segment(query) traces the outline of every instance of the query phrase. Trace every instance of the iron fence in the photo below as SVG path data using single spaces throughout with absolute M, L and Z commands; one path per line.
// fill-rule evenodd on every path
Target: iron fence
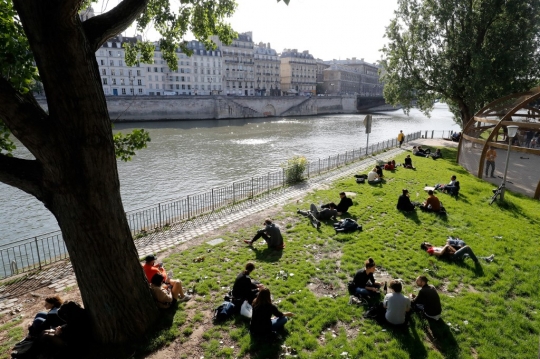
M 126 216 L 134 239 L 139 247 L 145 243 L 144 239 L 154 233 L 168 228 L 175 227 L 175 231 L 182 231 L 192 227 L 201 221 L 209 221 L 253 205 L 253 203 L 277 195 L 288 186 L 286 177 L 287 167 L 235 182 L 228 185 L 200 193 L 127 212 Z M 0 279 L 41 268 L 45 265 L 68 258 L 67 250 L 60 231 L 56 231 L 38 236 L 17 241 L 0 247 Z M 367 157 L 374 154 L 397 146 L 397 139 L 390 139 L 372 144 L 366 148 L 360 148 L 308 162 L 303 174 L 305 178 L 314 178 Z M 406 142 L 423 137 L 428 139 L 429 131 L 406 134 Z M 435 131 L 431 131 L 431 138 L 434 138 Z

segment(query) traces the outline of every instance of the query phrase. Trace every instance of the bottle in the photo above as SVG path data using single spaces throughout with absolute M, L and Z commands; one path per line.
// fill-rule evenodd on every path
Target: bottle
M 384 291 L 386 295 L 387 293 L 387 283 L 385 280 L 384 287 Z

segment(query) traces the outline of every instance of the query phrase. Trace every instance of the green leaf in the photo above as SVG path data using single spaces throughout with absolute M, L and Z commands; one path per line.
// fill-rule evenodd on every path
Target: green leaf
M 125 135 L 121 133 L 115 133 L 113 137 L 115 148 L 115 153 L 117 158 L 121 160 L 126 162 L 131 160 L 134 155 L 136 150 L 142 149 L 147 147 L 147 143 L 151 141 L 150 137 L 148 132 L 143 129 L 135 129 L 130 133 Z

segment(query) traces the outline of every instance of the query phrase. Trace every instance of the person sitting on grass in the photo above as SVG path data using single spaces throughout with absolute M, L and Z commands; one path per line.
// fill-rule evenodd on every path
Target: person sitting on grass
M 407 155 L 405 159 L 404 160 L 403 167 L 406 168 L 411 169 L 415 169 L 415 167 L 413 167 L 412 160 L 410 156 L 411 155 Z
M 243 302 L 246 301 L 251 305 L 253 301 L 257 296 L 260 290 L 264 289 L 264 286 L 258 282 L 252 280 L 250 277 L 251 272 L 255 269 L 255 265 L 249 261 L 245 266 L 245 270 L 243 271 L 237 276 L 232 289 L 233 303 L 239 310 Z
M 428 197 L 424 203 L 420 205 L 420 209 L 424 211 L 433 212 L 439 212 L 441 209 L 441 204 L 439 200 L 434 194 L 433 190 L 429 190 L 428 193 Z
M 381 295 L 379 290 L 382 285 L 380 282 L 376 282 L 373 275 L 376 269 L 376 265 L 373 259 L 370 257 L 364 262 L 365 267 L 357 272 L 353 278 L 353 282 L 356 287 L 354 295 L 359 298 L 368 298 L 375 297 Z
M 339 215 L 343 215 L 342 214 L 347 212 L 349 208 L 353 205 L 352 199 L 347 197 L 345 192 L 340 192 L 339 194 L 340 198 L 340 202 L 337 205 L 333 202 L 326 204 L 325 204 L 320 207 L 324 209 L 326 208 L 330 208 L 330 206 L 334 207 L 337 211 Z
M 430 155 L 434 160 L 440 158 L 442 158 L 442 154 L 440 149 L 437 149 L 434 153 Z
M 274 224 L 270 218 L 267 218 L 264 222 L 265 227 L 257 231 L 256 235 L 254 236 L 252 240 L 243 240 L 251 247 L 255 241 L 262 237 L 266 241 L 268 248 L 275 249 L 283 249 L 284 247 L 283 237 L 282 236 L 279 227 Z
M 419 203 L 413 202 L 412 203 L 409 196 L 409 192 L 406 188 L 402 190 L 402 195 L 399 196 L 398 201 L 396 208 L 399 210 L 404 211 L 414 211 L 415 207 L 415 206 L 419 205 Z
M 156 300 L 157 306 L 161 309 L 166 309 L 170 308 L 173 303 L 175 299 L 172 294 L 168 286 L 164 285 L 164 278 L 161 274 L 157 273 L 151 278 L 150 287 L 155 300 Z
M 156 274 L 160 274 L 163 276 L 165 284 L 171 292 L 173 298 L 182 302 L 187 301 L 192 297 L 184 295 L 184 291 L 180 280 L 171 279 L 166 272 L 162 262 L 156 264 L 157 256 L 155 255 L 148 255 L 145 259 L 145 264 L 143 265 L 143 269 L 147 278 L 148 282 L 151 283 L 152 279 Z
M 46 297 L 45 300 L 44 306 L 47 312 L 38 312 L 35 317 L 32 323 L 28 327 L 29 332 L 26 338 L 30 339 L 36 338 L 46 329 L 54 328 L 65 323 L 58 317 L 58 311 L 62 304 L 63 304 L 63 300 L 57 295 L 56 296 Z
M 449 259 L 453 261 L 460 261 L 466 258 L 471 258 L 475 263 L 479 263 L 478 258 L 486 260 L 488 262 L 492 262 L 494 258 L 494 253 L 488 257 L 477 257 L 469 246 L 466 245 L 457 250 L 453 247 L 447 243 L 444 247 L 436 247 L 428 242 L 423 242 L 420 247 L 421 249 L 425 250 L 428 254 L 433 255 L 440 258 L 445 258 Z
M 439 295 L 437 291 L 434 286 L 428 284 L 428 278 L 423 275 L 416 278 L 416 285 L 421 288 L 418 294 L 419 295 L 411 294 L 412 302 L 412 308 L 414 312 L 421 312 L 427 317 L 435 320 L 439 320 L 441 316 L 442 309 Z
M 378 165 L 376 165 L 375 168 L 378 176 L 382 179 L 384 176 L 382 167 Z
M 389 162 L 385 164 L 384 169 L 385 170 L 395 170 L 395 161 L 393 160 L 391 161 L 387 161 Z
M 413 155 L 422 157 L 426 157 L 430 152 L 430 150 L 425 150 L 420 146 L 416 147 L 415 145 L 412 150 L 413 154 Z
M 368 177 L 367 180 L 369 184 L 377 184 L 383 182 L 377 173 L 377 168 L 373 168 L 373 170 L 368 173 Z
M 272 303 L 270 290 L 267 288 L 262 288 L 257 297 L 253 300 L 252 311 L 252 316 L 250 324 L 250 334 L 262 338 L 267 338 L 272 335 L 272 333 L 282 330 L 287 322 L 289 317 L 293 317 L 295 315 L 290 312 L 282 312 Z M 273 315 L 276 318 L 272 318 Z
M 453 175 L 452 174 L 450 182 L 447 184 L 437 184 L 434 186 L 436 190 L 444 191 L 450 194 L 454 194 L 455 192 L 459 190 L 459 185 L 457 181 L 457 176 Z
M 310 204 L 310 210 L 308 211 L 297 210 L 297 213 L 305 216 L 309 218 L 316 223 L 318 229 L 322 220 L 323 221 L 331 219 L 335 221 L 338 214 L 338 212 L 335 208 L 334 204 L 330 203 L 327 208 L 321 208 L 321 210 L 317 209 L 315 204 Z
M 411 300 L 402 294 L 402 284 L 396 280 L 392 280 L 389 286 L 393 293 L 388 293 L 385 297 L 383 303 L 383 307 L 386 309 L 385 318 L 387 322 L 393 325 L 402 325 L 406 323 L 406 319 L 407 313 L 411 308 Z

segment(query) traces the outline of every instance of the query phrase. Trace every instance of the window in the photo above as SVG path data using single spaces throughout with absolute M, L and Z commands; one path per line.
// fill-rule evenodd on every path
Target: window
M 116 75 L 115 69 L 113 69 L 109 70 L 111 71 L 111 75 L 114 76 Z
M 137 82 L 138 85 L 141 86 L 142 86 L 142 79 L 138 79 Z
M 104 56 L 104 51 L 102 50 L 99 51 L 100 56 Z
M 164 73 L 162 72 L 164 72 L 164 68 L 162 66 L 160 69 L 160 72 Z
M 106 75 L 106 69 L 102 69 L 102 75 Z
M 158 72 L 158 71 L 157 67 L 154 67 L 154 72 Z
M 177 83 L 176 85 L 176 89 L 179 89 L 179 85 Z
M 179 76 L 176 76 L 175 79 L 178 83 L 179 80 Z
M 182 85 L 182 89 L 185 89 L 185 85 Z
M 198 69 L 196 67 L 194 70 L 194 73 L 198 73 Z
M 204 90 L 205 88 L 205 86 L 203 85 L 201 85 L 201 89 Z
M 153 88 L 153 84 L 149 84 L 149 88 L 152 89 Z
M 151 72 L 151 68 L 149 67 L 147 67 L 147 72 Z
M 126 92 L 125 88 L 123 88 L 122 87 L 121 92 L 124 96 L 126 93 Z
M 155 81 L 158 81 L 158 75 L 153 76 L 155 77 Z
M 113 56 L 112 53 L 112 51 L 108 51 L 109 55 L 109 56 Z M 109 45 L 110 46 L 111 46 L 110 42 Z
M 115 85 L 116 85 L 116 79 L 112 79 L 112 84 Z
M 162 75 L 161 81 L 165 81 L 165 77 L 166 76 Z
M 188 84 L 187 87 L 188 91 L 189 90 L 191 89 L 191 85 Z
M 121 60 L 118 61 L 118 66 L 123 66 L 123 61 Z
M 141 76 L 141 71 L 139 70 L 136 71 L 137 76 Z
M 121 85 L 125 85 L 125 82 L 123 77 L 121 80 L 120 78 L 120 83 Z
M 183 76 L 181 76 L 181 81 L 184 82 L 185 81 L 185 77 Z
M 190 76 L 188 76 L 187 79 L 188 82 L 190 82 Z
M 110 60 L 110 66 L 114 66 L 114 61 L 112 60 Z
M 120 76 L 123 76 L 124 74 L 124 73 L 123 69 L 120 69 L 119 72 L 120 72 Z M 131 76 L 131 73 L 128 75 Z
M 103 85 L 107 85 L 108 83 L 107 82 L 107 78 L 103 78 L 102 81 L 103 79 Z
M 180 68 L 180 73 L 184 73 L 184 68 Z
M 109 94 L 109 90 L 110 89 L 106 88 L 105 87 L 104 92 L 106 95 Z
M 148 80 L 152 81 L 150 80 L 152 80 L 152 76 L 150 74 L 148 77 Z
M 171 85 L 173 84 L 169 85 L 169 89 L 173 90 L 171 89 L 173 89 L 173 85 Z
M 142 94 L 143 93 L 143 89 L 141 88 L 138 89 L 139 94 Z
M 133 95 L 134 95 L 134 90 L 132 87 L 130 90 L 130 94 Z
M 119 51 L 117 51 L 117 56 L 120 57 L 121 56 L 121 52 Z
M 103 65 L 105 65 L 105 61 L 104 60 L 100 60 L 100 64 Z
M 159 89 L 159 84 L 156 84 L 156 89 Z

